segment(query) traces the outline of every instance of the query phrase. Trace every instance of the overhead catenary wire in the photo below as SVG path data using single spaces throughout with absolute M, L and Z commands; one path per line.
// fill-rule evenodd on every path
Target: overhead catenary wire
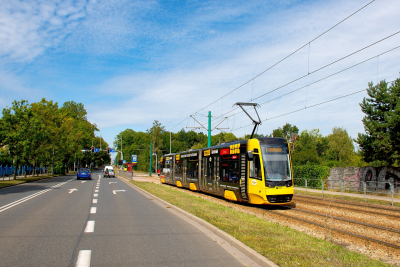
M 310 44 L 330 31 L 342 23 L 362 10 L 374 2 L 376 0 L 372 0 L 351 14 L 322 33 L 313 39 L 294 51 L 268 68 L 241 85 L 237 87 L 221 97 L 194 113 L 195 114 L 197 114 L 202 111 L 206 108 L 217 102 L 223 98 L 234 92 L 242 87 L 260 76 L 276 66 L 290 57 L 308 45 L 310 50 Z M 172 127 L 172 129 L 179 125 L 186 120 L 190 118 L 190 115 L 183 120 L 177 124 Z M 232 112 L 232 110 L 220 116 L 220 117 L 231 112 Z M 236 110 L 237 108 L 233 109 Z
M 286 95 L 304 88 L 307 86 L 315 84 L 340 73 L 348 70 L 354 67 L 364 63 L 382 55 L 383 55 L 392 51 L 399 48 L 400 46 L 398 46 L 391 49 L 372 57 L 353 65 L 349 67 L 320 79 L 309 84 L 294 90 L 290 92 L 280 96 L 272 100 L 275 100 L 281 97 Z M 316 73 L 316 72 L 321 70 L 348 57 L 364 50 L 367 48 L 395 35 L 400 33 L 400 31 L 399 31 L 374 43 L 369 45 L 350 54 L 326 65 L 316 70 L 311 72 L 310 74 Z M 301 77 L 300 77 L 274 89 L 253 99 L 254 100 L 258 99 L 266 95 L 276 91 L 294 82 L 304 78 L 308 76 L 309 75 L 305 75 Z M 221 116 L 225 115 L 239 108 L 235 108 L 226 113 L 222 115 Z M 269 102 L 269 101 L 259 104 L 262 105 L 266 103 Z M 218 120 L 218 117 L 214 118 Z
M 257 78 L 263 74 L 279 64 L 296 53 L 302 49 L 327 33 L 360 11 L 375 1 L 376 0 L 373 0 L 368 3 L 339 22 L 313 39 L 294 51 L 268 68 L 241 85 L 232 90 L 218 99 L 209 104 L 196 112 L 195 113 L 199 112 L 210 106 L 225 97 L 239 89 L 250 82 L 251 81 Z

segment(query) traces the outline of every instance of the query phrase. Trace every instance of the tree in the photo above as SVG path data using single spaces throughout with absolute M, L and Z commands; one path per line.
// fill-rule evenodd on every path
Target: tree
M 294 134 L 298 135 L 299 131 L 299 130 L 297 127 L 297 126 L 286 123 L 282 128 L 280 127 L 274 130 L 273 129 L 272 137 L 281 137 L 286 139 L 289 140 L 292 136 Z
M 32 142 L 31 125 L 31 120 L 33 116 L 31 108 L 26 100 L 22 100 L 20 101 L 14 101 L 11 108 L 4 108 L 2 112 L 2 117 L 0 121 L 0 134 L 1 146 L 8 146 L 8 151 L 10 156 L 13 160 L 14 165 L 17 170 L 21 163 L 27 160 L 30 150 Z M 16 177 L 16 172 L 14 172 L 14 180 Z
M 323 141 L 321 141 L 324 137 L 320 134 L 318 129 L 314 129 L 310 131 L 305 130 L 301 132 L 294 144 L 295 149 L 293 152 L 292 160 L 294 165 L 321 164 L 322 160 L 320 156 L 317 151 L 318 151 L 318 145 Z
M 362 112 L 366 114 L 363 120 L 365 134 L 359 133 L 357 140 L 363 155 L 365 161 L 370 162 L 376 162 L 381 165 L 398 165 L 400 154 L 400 79 L 396 79 L 389 87 L 387 81 L 381 81 L 377 86 L 373 86 L 372 82 L 368 84 L 367 92 L 369 97 L 364 99 L 360 105 Z
M 328 141 L 328 148 L 327 155 L 329 158 L 339 162 L 343 162 L 345 165 L 349 165 L 355 155 L 353 141 L 345 129 L 338 127 L 334 127 L 332 130 L 332 134 L 328 135 L 327 139 Z

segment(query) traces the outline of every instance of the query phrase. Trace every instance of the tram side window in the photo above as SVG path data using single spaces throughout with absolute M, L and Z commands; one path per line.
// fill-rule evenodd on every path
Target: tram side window
M 207 177 L 211 178 L 215 176 L 214 175 L 213 161 L 209 161 L 209 160 L 211 157 L 207 159 L 207 164 L 208 168 L 207 172 L 209 176 Z
M 239 170 L 240 172 L 239 165 L 239 161 L 237 160 L 233 160 L 235 161 L 222 161 L 221 164 L 221 173 L 222 181 L 224 182 L 235 183 L 239 183 Z
M 182 162 L 178 162 L 178 160 L 175 165 L 175 173 L 178 175 L 182 175 Z
M 260 159 L 259 155 L 255 154 L 253 154 L 253 161 L 250 161 L 249 164 L 249 175 L 251 178 L 260 179 L 260 180 L 262 179 L 261 166 Z

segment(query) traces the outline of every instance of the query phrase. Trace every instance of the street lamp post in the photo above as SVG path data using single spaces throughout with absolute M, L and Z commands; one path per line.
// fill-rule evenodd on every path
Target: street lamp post
M 157 154 L 156 153 L 152 153 L 154 154 L 152 155 L 156 157 L 155 166 L 156 164 L 155 172 L 158 173 L 158 169 L 157 165 L 158 163 L 157 158 Z

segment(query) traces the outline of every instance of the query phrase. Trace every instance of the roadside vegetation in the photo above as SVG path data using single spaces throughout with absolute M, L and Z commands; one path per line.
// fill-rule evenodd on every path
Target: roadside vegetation
M 0 180 L 0 188 L 10 186 L 19 184 L 23 183 L 32 182 L 44 179 L 53 178 L 51 177 L 56 177 L 59 175 L 52 175 L 54 176 L 48 175 L 42 175 L 38 176 L 30 177 L 19 178 L 15 180 Z
M 318 239 L 292 229 L 288 227 L 266 221 L 261 218 L 241 212 L 187 193 L 176 190 L 171 187 L 167 187 L 151 183 L 135 182 L 131 183 L 170 203 L 210 223 L 234 237 L 280 266 L 362 266 L 390 266 L 390 265 L 346 249 L 338 245 L 329 242 L 325 240 Z
M 11 106 L 3 109 L 0 121 L 0 165 L 7 166 L 13 166 L 17 170 L 20 166 L 27 165 L 35 167 L 45 167 L 54 166 L 54 173 L 66 173 L 73 168 L 75 162 L 79 162 L 80 166 L 89 166 L 92 162 L 99 166 L 110 161 L 110 157 L 105 151 L 97 153 L 84 153 L 82 150 L 90 151 L 91 146 L 99 147 L 100 141 L 104 149 L 109 145 L 103 139 L 95 136 L 95 132 L 98 131 L 97 126 L 89 122 L 87 118 L 87 113 L 83 104 L 72 101 L 65 102 L 60 108 L 56 102 L 43 100 L 30 104 L 26 100 L 14 101 Z

